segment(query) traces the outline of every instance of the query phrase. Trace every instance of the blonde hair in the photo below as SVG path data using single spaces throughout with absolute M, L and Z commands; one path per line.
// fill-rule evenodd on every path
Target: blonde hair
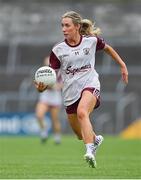
M 95 35 L 96 36 L 101 34 L 101 29 L 97 27 L 95 27 L 95 23 L 88 19 L 83 19 L 81 22 L 80 34 L 85 35 Z
M 65 13 L 62 17 L 63 18 L 71 18 L 73 23 L 76 25 L 79 24 L 81 25 L 82 17 L 77 13 L 73 11 L 69 11 Z
M 95 23 L 88 19 L 81 19 L 83 18 L 79 15 L 81 14 L 79 14 L 74 11 L 69 11 L 65 13 L 62 17 L 63 18 L 67 18 L 67 17 L 72 19 L 72 21 L 75 25 L 80 24 L 80 34 L 83 35 L 93 35 L 97 36 L 97 35 L 101 34 L 101 29 L 97 27 L 95 27 Z

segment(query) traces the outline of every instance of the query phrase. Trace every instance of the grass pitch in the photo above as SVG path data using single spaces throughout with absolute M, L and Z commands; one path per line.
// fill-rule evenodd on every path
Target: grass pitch
M 39 179 L 99 179 L 99 178 L 103 179 L 108 178 L 108 179 L 121 178 L 127 179 L 136 178 L 141 178 L 141 140 L 124 140 L 117 137 L 106 137 L 102 145 L 98 150 L 96 160 L 97 158 L 97 168 L 95 169 L 89 168 L 83 157 L 85 150 L 83 143 L 73 136 L 63 136 L 62 145 L 55 145 L 51 137 L 45 144 L 41 144 L 38 137 L 8 137 L 0 136 L 0 179 Z

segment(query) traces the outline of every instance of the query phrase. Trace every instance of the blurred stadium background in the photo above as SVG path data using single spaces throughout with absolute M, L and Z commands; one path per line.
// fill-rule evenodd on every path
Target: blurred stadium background
M 96 26 L 100 27 L 103 33 L 102 35 L 106 42 L 112 45 L 117 50 L 128 66 L 129 74 L 129 82 L 128 86 L 124 86 L 120 78 L 120 71 L 118 66 L 106 55 L 102 53 L 97 53 L 96 66 L 97 70 L 100 75 L 101 85 L 101 106 L 92 116 L 96 131 L 105 134 L 110 134 L 114 135 L 119 133 L 133 123 L 137 122 L 141 115 L 141 65 L 141 1 L 131 0 L 119 1 L 121 0 L 113 1 L 109 0 L 105 1 L 93 1 L 89 0 L 85 1 L 77 1 L 71 0 L 67 1 L 59 0 L 55 1 L 43 0 L 0 0 L 0 134 L 36 134 L 38 130 L 34 114 L 36 102 L 37 102 L 38 94 L 34 87 L 33 82 L 34 73 L 37 68 L 42 65 L 44 59 L 48 54 L 54 44 L 63 38 L 60 26 L 60 16 L 69 10 L 74 10 L 80 13 L 85 18 L 89 18 L 96 21 Z M 62 106 L 62 112 L 60 116 L 64 133 L 72 133 L 66 119 L 65 111 Z

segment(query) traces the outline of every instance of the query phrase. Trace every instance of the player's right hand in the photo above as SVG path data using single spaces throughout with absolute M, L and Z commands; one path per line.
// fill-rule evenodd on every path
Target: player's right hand
M 48 86 L 41 82 L 37 83 L 38 82 L 34 81 L 35 86 L 38 91 L 38 92 L 42 92 L 46 90 L 48 87 Z

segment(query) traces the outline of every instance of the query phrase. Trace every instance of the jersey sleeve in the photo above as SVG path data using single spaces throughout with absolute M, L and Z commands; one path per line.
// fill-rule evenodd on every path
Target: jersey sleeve
M 54 69 L 59 69 L 61 65 L 60 62 L 60 61 L 56 56 L 53 51 L 52 51 L 50 55 L 49 62 L 49 66 Z
M 106 43 L 105 42 L 103 38 L 97 37 L 97 40 L 96 51 L 104 49 Z

